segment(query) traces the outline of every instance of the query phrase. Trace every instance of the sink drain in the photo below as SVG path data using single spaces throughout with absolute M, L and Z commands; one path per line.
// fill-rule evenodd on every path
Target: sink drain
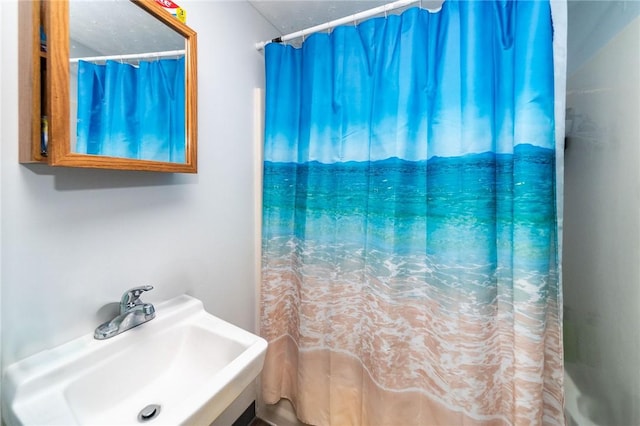
M 150 404 L 145 407 L 139 412 L 138 417 L 138 422 L 146 422 L 151 420 L 155 418 L 160 414 L 161 406 L 157 404 Z

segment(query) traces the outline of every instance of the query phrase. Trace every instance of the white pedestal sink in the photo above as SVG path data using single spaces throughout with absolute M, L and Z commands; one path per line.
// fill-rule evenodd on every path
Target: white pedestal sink
M 210 424 L 257 376 L 262 368 L 267 345 L 265 340 L 207 313 L 198 299 L 184 295 L 156 305 L 156 318 L 148 322 L 109 339 L 100 341 L 93 338 L 93 332 L 56 348 L 39 353 L 9 366 L 4 373 L 2 392 L 4 416 L 8 425 L 146 425 Z M 159 407 L 149 420 L 139 420 L 140 412 L 154 403 Z

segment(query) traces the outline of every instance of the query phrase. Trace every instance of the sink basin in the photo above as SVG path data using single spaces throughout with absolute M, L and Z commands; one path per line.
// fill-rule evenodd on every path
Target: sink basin
M 184 295 L 156 305 L 156 318 L 107 340 L 95 340 L 92 333 L 55 348 L 39 353 L 9 366 L 5 372 L 3 384 L 3 414 L 8 425 L 68 425 L 72 424 L 111 425 L 143 425 L 210 424 L 257 376 L 262 368 L 267 345 L 265 340 L 207 313 L 198 299 Z M 152 412 L 148 407 L 155 404 L 159 407 L 150 420 L 139 420 L 139 414 L 146 408 L 145 416 Z

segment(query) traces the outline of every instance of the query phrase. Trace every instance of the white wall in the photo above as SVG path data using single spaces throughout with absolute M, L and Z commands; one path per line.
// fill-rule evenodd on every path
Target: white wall
M 2 270 L 2 246 L 1 242 L 3 241 L 2 234 L 2 222 L 1 218 L 2 204 L 2 186 L 0 183 L 0 366 L 2 366 L 2 308 L 2 279 L 3 275 Z M 3 125 L 3 104 L 0 100 L 0 141 L 4 140 Z M 2 23 L 1 28 L 6 26 L 5 22 L 6 20 L 4 12 L 3 2 L 0 2 L 0 23 Z M 0 31 L 0 58 L 4 63 L 3 46 L 3 31 Z M 0 95 L 4 92 L 3 87 L 3 73 L 2 66 L 0 66 Z M 0 171 L 3 156 L 2 155 L 2 151 L 0 148 Z M 0 383 L 0 400 L 2 397 L 2 393 L 1 380 Z M 0 421 L 2 416 L 2 411 L 0 407 Z
M 584 393 L 583 406 L 599 424 L 616 425 L 640 424 L 640 334 L 638 326 L 640 322 L 640 49 L 640 18 L 635 7 L 635 19 L 627 19 L 624 28 L 608 28 L 613 38 L 598 42 L 597 32 L 588 40 L 569 37 L 569 68 L 575 71 L 568 76 L 567 113 L 568 142 L 565 159 L 564 274 L 565 333 L 565 358 L 567 370 Z M 605 2 L 580 2 L 579 10 L 569 8 L 569 34 L 575 28 L 585 28 L 590 20 L 597 24 Z M 609 2 L 609 6 L 623 12 L 625 2 Z M 592 47 L 592 51 L 585 55 L 584 45 Z
M 108 314 L 103 305 L 118 301 L 123 291 L 132 286 L 151 283 L 156 288 L 143 299 L 153 303 L 184 293 L 200 298 L 208 311 L 245 329 L 253 330 L 255 323 L 255 284 L 254 176 L 253 89 L 264 86 L 263 56 L 255 50 L 254 43 L 275 36 L 275 30 L 246 2 L 196 1 L 184 0 L 179 2 L 187 11 L 188 24 L 198 32 L 198 118 L 199 174 L 193 175 L 53 168 L 40 165 L 25 166 L 18 163 L 17 22 L 17 3 L 3 0 L 0 12 L 1 65 L 0 108 L 2 112 L 0 164 L 1 178 L 1 310 L 3 367 L 34 353 L 91 332 Z

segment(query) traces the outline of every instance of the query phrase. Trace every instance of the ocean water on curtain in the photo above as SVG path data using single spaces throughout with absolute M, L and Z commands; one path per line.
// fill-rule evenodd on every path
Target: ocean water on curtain
M 306 283 L 299 297 L 313 301 L 315 309 L 301 309 L 299 342 L 304 350 L 337 349 L 362 358 L 374 380 L 391 390 L 423 389 L 425 378 L 433 384 L 431 397 L 453 407 L 464 407 L 470 413 L 498 412 L 499 395 L 486 394 L 497 390 L 478 386 L 478 375 L 492 374 L 495 382 L 515 362 L 510 351 L 500 351 L 499 333 L 513 333 L 513 304 L 523 300 L 526 311 L 514 313 L 528 318 L 529 327 L 515 330 L 535 342 L 544 333 L 549 293 L 555 294 L 555 258 L 549 258 L 549 243 L 555 239 L 554 177 L 555 155 L 554 150 L 521 143 L 512 154 L 483 153 L 452 157 L 433 157 L 426 161 L 406 161 L 395 158 L 373 162 L 319 163 L 289 163 L 265 162 L 263 256 L 265 261 L 264 306 L 275 306 L 285 287 L 295 285 L 287 278 L 294 263 L 296 272 Z M 334 327 L 329 334 L 322 325 L 327 311 L 351 325 Z M 380 346 L 403 347 L 403 352 L 381 350 Z M 362 303 L 367 294 L 377 303 Z M 365 341 L 367 335 L 377 336 L 376 341 Z
M 354 255 L 349 247 L 352 243 L 361 247 L 365 236 L 371 255 L 382 256 L 367 267 L 381 266 L 374 274 L 390 277 L 399 272 L 423 274 L 435 263 L 470 268 L 492 259 L 491 269 L 497 266 L 496 232 L 511 227 L 511 207 L 515 205 L 514 225 L 538 230 L 526 241 L 530 256 L 525 264 L 519 265 L 523 270 L 548 269 L 548 247 L 551 236 L 545 232 L 555 227 L 555 212 L 552 198 L 554 191 L 554 150 L 528 145 L 518 145 L 514 154 L 473 154 L 457 157 L 436 157 L 426 161 L 412 162 L 395 158 L 372 162 L 355 162 L 324 164 L 317 162 L 298 164 L 265 161 L 264 212 L 269 227 L 264 230 L 265 246 L 274 256 L 281 247 L 285 254 L 290 252 L 290 242 L 279 241 L 295 234 L 299 243 L 307 243 L 306 261 L 337 259 Z M 505 214 L 501 220 L 499 205 L 505 205 Z M 487 277 L 471 281 L 480 283 L 493 278 Z M 510 235 L 504 239 L 505 245 L 512 239 Z M 537 254 L 535 247 L 545 248 Z M 303 220 L 292 218 L 304 215 Z M 401 259 L 401 264 L 396 264 L 395 259 Z M 393 233 L 387 232 L 391 226 Z M 446 279 L 441 284 L 446 287 Z

